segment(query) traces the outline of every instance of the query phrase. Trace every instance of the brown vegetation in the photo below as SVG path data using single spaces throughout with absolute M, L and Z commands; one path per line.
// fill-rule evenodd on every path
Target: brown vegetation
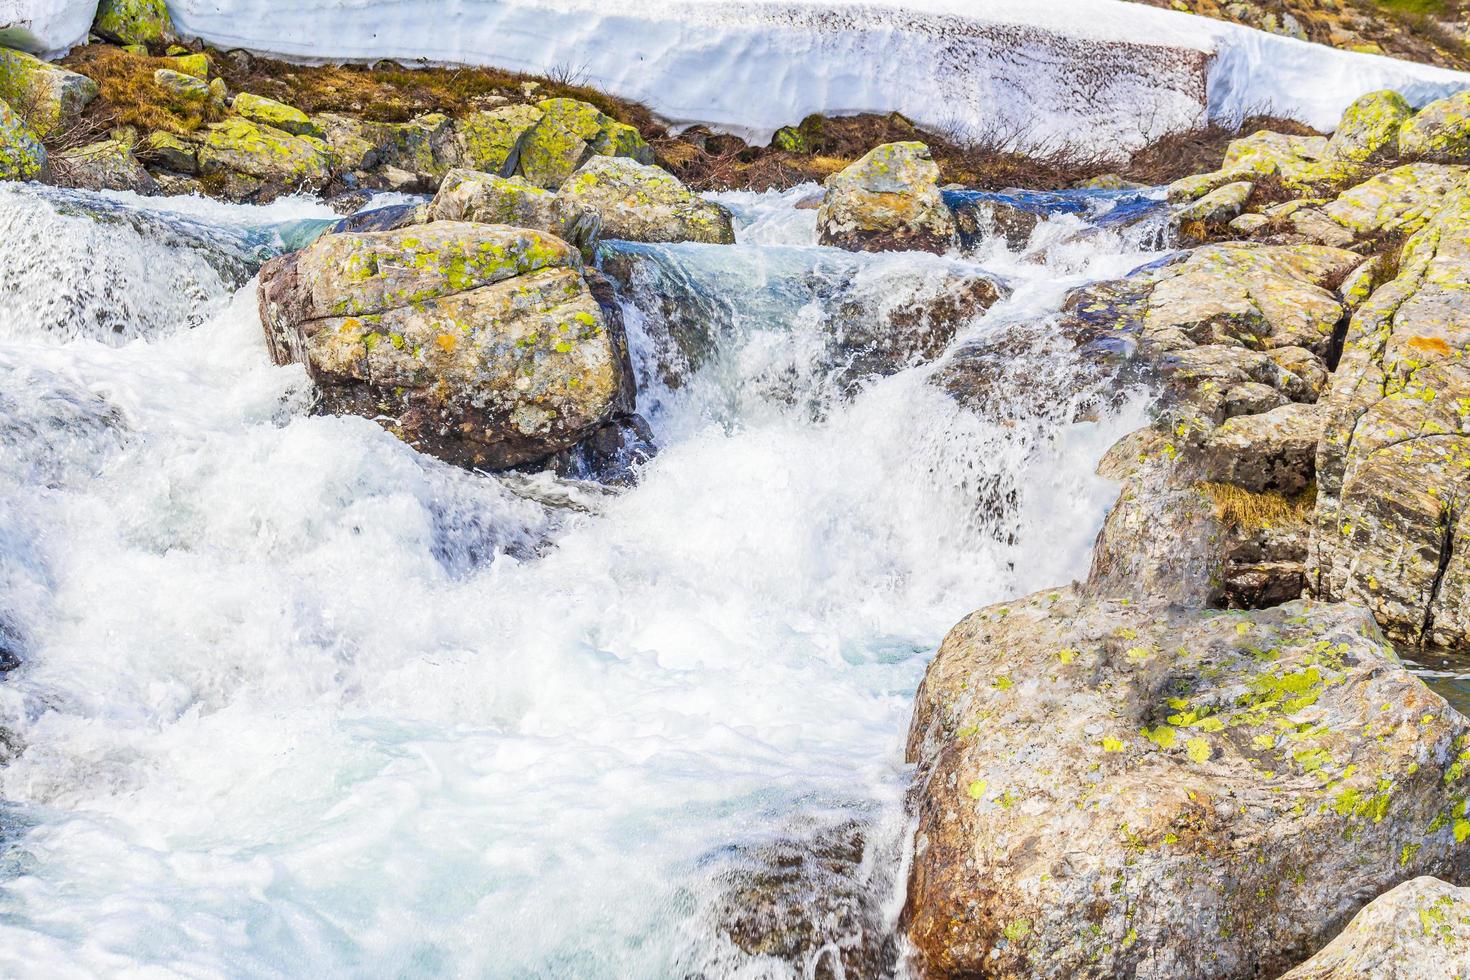
M 101 93 L 88 110 L 85 120 L 99 132 L 113 125 L 134 126 L 146 131 L 161 130 L 181 135 L 193 132 L 206 122 L 213 121 L 222 115 L 219 109 L 206 103 L 182 99 L 157 83 L 153 75 L 159 68 L 170 67 L 166 61 L 129 52 L 117 47 L 99 44 L 79 47 L 62 62 L 64 66 L 87 76 L 98 83 Z

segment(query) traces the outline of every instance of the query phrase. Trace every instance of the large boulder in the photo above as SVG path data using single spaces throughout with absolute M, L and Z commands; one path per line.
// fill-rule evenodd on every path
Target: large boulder
M 1391 89 L 1369 93 L 1354 101 L 1345 112 L 1336 130 L 1328 142 L 1326 153 L 1328 157 L 1362 163 L 1396 157 L 1399 149 L 1399 134 L 1404 124 L 1413 114 L 1413 110 L 1403 96 Z
M 0 99 L 0 180 L 44 180 L 50 171 L 47 152 L 37 137 L 10 108 L 6 102 Z
M 174 34 L 173 24 L 165 0 L 100 0 L 92 32 L 112 42 L 125 45 L 162 43 L 171 40 Z
M 16 50 L 0 47 L 0 96 L 36 135 L 44 137 L 76 118 L 99 93 L 99 87 L 92 79 Z
M 577 246 L 586 258 L 590 258 L 601 232 L 601 219 L 594 209 L 530 184 L 522 178 L 507 178 L 466 169 L 454 169 L 446 176 L 428 209 L 426 217 L 428 221 L 462 221 L 507 225 L 547 232 Z
M 223 122 L 209 125 L 200 140 L 197 152 L 198 169 L 202 174 L 239 175 L 245 179 L 231 196 L 251 198 L 304 189 L 313 190 L 321 188 L 330 176 L 331 157 L 325 142 L 308 136 L 298 136 L 239 117 L 232 117 Z
M 557 197 L 578 207 L 594 210 L 601 218 L 603 234 L 609 238 L 645 242 L 697 242 L 711 244 L 733 244 L 735 240 L 731 213 L 722 206 L 705 200 L 687 189 L 677 178 L 662 169 L 624 157 L 594 156 L 564 183 Z
M 1302 224 L 1302 218 L 1308 214 L 1320 214 L 1349 232 L 1349 238 L 1373 238 L 1390 234 L 1411 234 L 1423 226 L 1442 206 L 1448 194 L 1462 184 L 1470 172 L 1470 167 L 1415 162 L 1379 174 L 1347 190 L 1320 208 L 1298 210 L 1290 216 L 1300 231 L 1322 237 L 1317 226 Z
M 590 104 L 567 98 L 552 98 L 536 104 L 541 116 L 519 140 L 519 154 L 516 172 L 535 185 L 554 191 L 596 155 L 626 157 L 648 166 L 654 162 L 653 152 L 636 129 L 613 119 Z
M 943 254 L 956 243 L 956 223 L 939 190 L 940 172 L 927 146 L 916 141 L 881 145 L 845 169 L 827 178 L 824 198 L 817 215 L 820 243 L 857 251 L 919 250 Z
M 632 374 L 615 305 L 589 287 L 578 252 L 560 239 L 533 230 L 457 222 L 436 222 L 387 232 L 328 235 L 306 249 L 269 262 L 261 271 L 259 299 L 270 352 L 277 363 L 304 363 L 320 390 L 326 411 L 375 418 L 415 448 L 460 465 L 497 469 L 539 460 L 571 446 L 633 410 Z
M 1370 608 L 1389 636 L 1404 643 L 1461 647 L 1470 641 L 1470 555 L 1463 546 L 1470 533 L 1470 365 L 1470 190 L 1459 188 L 1443 209 L 1404 245 L 1397 277 L 1377 290 L 1351 321 L 1340 363 L 1327 398 L 1328 425 L 1317 460 L 1320 495 L 1313 547 L 1315 589 L 1320 596 L 1358 601 Z
M 1430 103 L 1404 123 L 1399 134 L 1399 148 L 1401 155 L 1407 158 L 1448 163 L 1462 163 L 1470 161 L 1470 89 Z
M 1284 975 L 1281 980 L 1459 980 L 1470 975 L 1470 890 L 1426 875 L 1400 884 L 1368 904 L 1337 937 L 1314 957 Z M 1470 824 L 1464 824 L 1465 831 L 1470 834 Z
M 522 141 L 546 113 L 533 105 L 515 104 L 467 114 L 456 121 L 459 165 L 472 170 L 509 177 L 515 173 L 519 164 Z
M 918 822 L 905 919 L 921 968 L 928 977 L 1178 977 L 1249 978 L 1277 975 L 1321 948 L 1375 894 L 1417 874 L 1470 875 L 1470 849 L 1462 845 L 1470 723 L 1405 669 L 1365 612 L 1352 606 L 1298 602 L 1251 614 L 1192 611 L 1139 597 L 1096 601 L 1069 587 L 975 612 L 952 631 L 928 671 L 917 700 L 907 754 L 920 767 L 913 799 Z

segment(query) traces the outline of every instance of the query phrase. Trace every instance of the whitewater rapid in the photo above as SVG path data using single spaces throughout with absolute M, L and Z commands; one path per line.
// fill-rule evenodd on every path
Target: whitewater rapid
M 1116 490 L 1092 472 L 1104 449 L 1143 419 L 1139 398 L 1075 421 L 1068 381 L 1084 369 L 1048 342 L 1048 327 L 1068 287 L 1118 275 L 1157 256 L 1145 234 L 1090 230 L 1086 215 L 1047 219 L 1021 254 L 994 243 L 977 257 L 853 256 L 815 247 L 814 214 L 795 205 L 812 191 L 723 197 L 739 216 L 741 246 L 611 246 L 723 309 L 709 360 L 673 387 L 659 373 L 660 306 L 634 287 L 624 296 L 645 412 L 662 449 L 627 490 L 467 473 L 418 455 L 368 420 L 314 416 L 305 373 L 268 362 L 249 274 L 299 221 L 331 217 L 318 203 L 288 200 L 266 209 L 5 188 L 0 203 L 0 638 L 24 664 L 0 681 L 0 975 L 195 977 L 374 976 L 575 977 L 790 976 L 784 964 L 739 953 L 713 921 L 725 872 L 770 842 L 853 821 L 864 829 L 872 885 L 893 891 L 905 844 L 903 740 L 918 679 L 944 632 L 974 607 L 1084 575 L 1092 539 Z M 873 295 L 977 265 L 1009 283 L 1013 295 L 960 330 L 951 352 L 1013 330 L 1036 341 L 1005 368 L 1017 381 L 976 411 L 960 407 L 919 367 L 860 383 L 812 368 L 824 319 L 812 281 L 850 282 Z M 868 929 L 892 929 L 902 900 L 894 891 Z M 1002 485 L 1003 508 L 977 489 Z

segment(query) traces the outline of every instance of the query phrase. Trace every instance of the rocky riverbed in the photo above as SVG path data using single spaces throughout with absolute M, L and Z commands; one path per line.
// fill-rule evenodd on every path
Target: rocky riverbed
M 0 961 L 7 975 L 326 975 L 968 977 L 1454 977 L 1470 971 L 1470 681 L 1466 503 L 1470 477 L 1470 94 L 1415 104 L 1396 91 L 1365 93 L 1328 135 L 1290 124 L 1236 135 L 1165 185 L 1079 172 L 1070 186 L 1018 191 L 953 181 L 956 152 L 898 118 L 858 152 L 822 159 L 823 120 L 791 125 L 745 167 L 802 158 L 826 175 L 788 188 L 699 193 L 674 171 L 727 136 L 657 134 L 626 105 L 554 80 L 424 81 L 418 99 L 454 101 L 454 112 L 301 109 L 283 98 L 329 84 L 327 72 L 267 87 L 252 56 L 179 46 L 162 3 L 110 0 L 68 67 L 0 49 L 0 758 Z

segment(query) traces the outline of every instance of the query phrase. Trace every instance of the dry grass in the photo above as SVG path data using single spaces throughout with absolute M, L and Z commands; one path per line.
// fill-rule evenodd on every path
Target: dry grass
M 1209 498 L 1213 505 L 1217 519 L 1229 526 L 1248 531 L 1285 527 L 1303 523 L 1310 517 L 1316 502 L 1316 487 L 1313 483 L 1296 496 L 1288 497 L 1278 493 L 1254 493 L 1230 484 L 1207 482 L 1198 484 L 1195 488 Z
M 99 86 L 101 94 L 88 109 L 86 119 L 93 127 L 102 129 L 114 125 L 135 126 L 147 131 L 162 130 L 182 135 L 192 132 L 205 123 L 219 118 L 222 114 L 216 106 L 181 99 L 154 81 L 154 71 L 167 65 L 162 60 L 129 53 L 120 48 L 104 45 L 87 45 L 77 49 L 62 62 L 66 67 L 92 78 Z

